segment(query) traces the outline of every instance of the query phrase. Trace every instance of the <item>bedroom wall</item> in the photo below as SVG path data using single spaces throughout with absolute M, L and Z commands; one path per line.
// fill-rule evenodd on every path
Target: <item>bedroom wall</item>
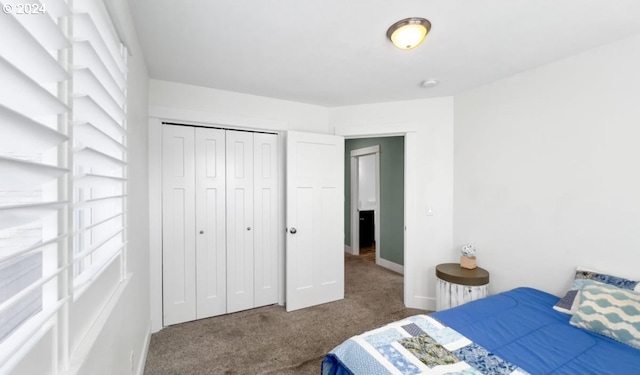
M 277 99 L 246 94 L 152 79 L 149 84 L 150 90 L 149 105 L 151 113 L 158 112 L 181 115 L 187 114 L 193 117 L 199 117 L 206 121 L 213 121 L 224 124 L 233 125 L 237 123 L 248 124 L 255 124 L 255 127 L 275 130 L 296 130 L 328 134 L 327 117 L 327 111 L 324 107 Z
M 524 285 L 538 288 L 557 295 L 563 294 L 569 286 L 575 266 L 581 265 L 637 278 L 640 261 L 640 176 L 638 172 L 640 128 L 640 34 L 632 37 L 483 86 L 455 97 L 455 127 L 454 248 L 468 242 L 478 249 L 478 264 L 491 272 L 490 294 Z M 449 260 L 454 261 L 457 254 L 452 253 Z
M 329 108 L 329 124 L 338 135 L 343 135 L 349 138 L 361 138 L 365 136 L 398 135 L 405 135 L 405 233 L 405 251 L 404 264 L 405 286 L 405 304 L 409 307 L 428 309 L 435 309 L 435 266 L 445 260 L 452 247 L 453 199 L 453 97 L 448 97 Z M 429 209 L 433 212 L 431 216 L 426 215 Z

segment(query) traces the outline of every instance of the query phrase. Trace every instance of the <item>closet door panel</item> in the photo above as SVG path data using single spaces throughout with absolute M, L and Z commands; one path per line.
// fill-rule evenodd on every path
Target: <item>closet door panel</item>
M 278 222 L 278 177 L 277 154 L 277 136 L 273 134 L 265 134 L 255 133 L 254 138 L 254 258 L 254 275 L 255 307 L 277 303 L 278 271 L 278 238 L 279 232 L 277 228 Z
M 163 161 L 162 178 L 163 200 L 163 312 L 164 326 L 196 319 L 196 288 L 193 273 L 195 266 L 195 214 L 194 157 L 194 129 L 180 126 L 163 125 Z
M 227 131 L 226 137 L 227 217 L 227 313 L 248 309 L 254 307 L 254 297 L 253 214 L 253 134 L 247 132 Z
M 226 313 L 227 302 L 226 289 L 226 241 L 225 158 L 225 130 L 207 128 L 195 128 L 195 144 L 196 222 L 196 262 L 197 318 L 199 319 Z

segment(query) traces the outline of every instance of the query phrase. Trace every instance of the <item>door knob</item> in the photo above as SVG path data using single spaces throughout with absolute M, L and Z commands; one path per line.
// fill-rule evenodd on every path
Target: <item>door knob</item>
M 290 229 L 290 233 L 293 234 L 297 233 L 297 231 L 295 227 L 293 227 Z
M 250 231 L 251 229 L 251 227 L 247 227 L 247 231 Z
M 201 230 L 199 233 L 202 234 L 204 234 L 204 231 Z

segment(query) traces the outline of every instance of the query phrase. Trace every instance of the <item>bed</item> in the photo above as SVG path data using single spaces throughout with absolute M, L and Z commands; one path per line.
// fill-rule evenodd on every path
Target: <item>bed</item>
M 553 307 L 568 303 L 548 293 L 530 288 L 517 288 L 450 309 L 430 314 L 410 317 L 348 339 L 330 352 L 322 362 L 322 375 L 363 374 L 447 374 L 451 373 L 480 374 L 640 374 L 640 343 L 634 342 L 639 337 L 621 337 L 602 331 L 601 323 L 578 322 L 584 314 L 558 311 Z M 626 305 L 623 310 L 630 313 L 631 329 L 640 329 L 640 310 L 632 299 L 630 308 Z M 589 285 L 577 299 L 602 298 L 600 290 Z M 612 324 L 616 327 L 623 323 L 618 315 Z M 635 284 L 626 289 L 634 289 Z M 613 287 L 617 293 L 619 288 Z

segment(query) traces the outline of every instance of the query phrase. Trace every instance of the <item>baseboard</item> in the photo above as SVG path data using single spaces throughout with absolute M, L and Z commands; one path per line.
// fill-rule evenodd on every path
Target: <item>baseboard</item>
M 138 375 L 143 375 L 149 348 L 151 336 L 151 321 L 147 329 L 146 338 L 143 343 L 143 347 L 142 348 L 141 353 L 135 374 Z
M 405 305 L 409 308 L 413 308 L 431 311 L 436 311 L 436 298 L 419 296 L 414 296 L 411 301 L 405 301 Z
M 404 275 L 404 268 L 403 266 L 393 262 L 387 260 L 380 257 L 376 263 L 380 266 L 383 267 L 400 274 Z
M 344 245 L 344 251 L 347 253 L 352 255 L 356 255 L 353 251 L 351 246 L 347 245 Z

